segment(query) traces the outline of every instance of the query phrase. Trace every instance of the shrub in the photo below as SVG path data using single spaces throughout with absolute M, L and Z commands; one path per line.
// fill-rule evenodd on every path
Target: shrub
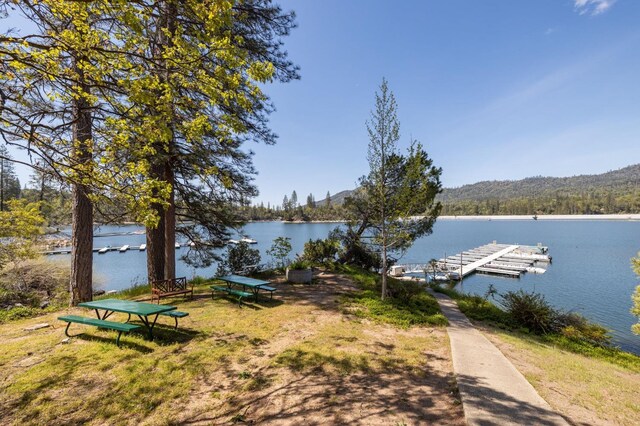
M 279 269 L 284 269 L 287 262 L 287 259 L 292 249 L 290 241 L 291 239 L 287 237 L 278 237 L 273 240 L 272 246 L 267 250 L 267 254 L 276 260 L 275 263 L 275 267 Z
M 585 341 L 591 344 L 599 346 L 609 346 L 611 339 L 607 329 L 600 325 L 589 321 L 582 315 L 575 313 L 559 313 L 557 320 L 561 327 L 560 334 L 574 341 Z
M 300 258 L 296 258 L 293 262 L 289 264 L 288 268 L 292 270 L 298 270 L 307 269 L 312 266 L 311 265 L 308 261 L 305 260 Z
M 332 237 L 325 239 L 310 240 L 304 245 L 304 249 L 302 257 L 307 261 L 318 264 L 331 264 L 335 261 L 340 249 L 340 244 L 338 240 Z
M 509 315 L 518 326 L 523 327 L 535 333 L 543 334 L 553 332 L 559 330 L 558 313 L 545 299 L 543 295 L 538 293 L 528 293 L 521 290 L 515 292 L 511 291 L 504 294 L 500 295 L 500 303 Z
M 229 246 L 227 252 L 226 259 L 224 259 L 218 264 L 217 273 L 219 275 L 226 275 L 230 273 L 241 273 L 250 267 L 258 265 L 261 260 L 261 258 L 259 250 L 251 248 L 247 242 L 241 242 L 236 245 Z

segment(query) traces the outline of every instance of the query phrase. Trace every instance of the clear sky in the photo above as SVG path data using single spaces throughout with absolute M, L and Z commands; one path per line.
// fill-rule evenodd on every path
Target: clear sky
M 640 162 L 640 1 L 636 0 L 449 0 L 381 1 L 366 0 L 280 1 L 279 5 L 296 11 L 299 26 L 285 42 L 291 58 L 301 67 L 301 81 L 266 88 L 277 108 L 270 122 L 280 137 L 277 146 L 253 146 L 261 194 L 257 201 L 281 203 L 283 196 L 295 189 L 302 203 L 311 192 L 320 200 L 326 193 L 355 188 L 357 178 L 367 172 L 366 153 L 368 140 L 365 123 L 374 104 L 374 95 L 384 75 L 396 96 L 401 127 L 401 148 L 407 147 L 411 136 L 421 141 L 438 166 L 443 167 L 443 185 L 458 186 L 483 180 L 518 179 L 534 175 L 557 176 L 600 173 Z
M 318 200 L 345 189 L 355 188 L 358 177 L 367 172 L 366 153 L 368 140 L 365 125 L 374 103 L 374 93 L 385 76 L 398 101 L 402 150 L 412 137 L 421 141 L 437 165 L 443 168 L 442 184 L 451 187 L 484 180 L 517 179 L 535 175 L 558 176 L 600 173 L 640 162 L 640 1 L 636 0 L 324 0 L 320 1 L 274 0 L 288 10 L 296 10 L 298 26 L 284 44 L 291 57 L 301 68 L 301 81 L 266 86 L 266 90 L 278 110 L 271 116 L 271 126 L 280 137 L 276 146 L 248 145 L 255 153 L 256 181 L 261 193 L 256 202 L 281 203 L 284 195 L 296 190 L 300 203 L 312 192 Z M 21 182 L 27 182 L 28 171 L 20 168 Z

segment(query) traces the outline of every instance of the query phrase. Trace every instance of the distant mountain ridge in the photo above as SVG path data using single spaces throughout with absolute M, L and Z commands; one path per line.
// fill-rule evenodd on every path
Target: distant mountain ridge
M 631 191 L 640 189 L 640 163 L 602 174 L 590 175 L 581 175 L 569 177 L 532 177 L 519 180 L 484 181 L 455 188 L 445 188 L 438 198 L 443 202 L 467 200 L 508 199 L 526 197 L 537 197 L 546 196 L 552 193 L 563 192 L 572 193 L 587 192 L 595 190 L 627 190 Z
M 509 199 L 546 197 L 556 193 L 570 194 L 587 193 L 591 191 L 600 191 L 627 192 L 631 193 L 640 190 L 640 164 L 637 164 L 600 174 L 588 175 L 581 175 L 569 177 L 547 177 L 537 176 L 518 180 L 484 181 L 453 188 L 444 188 L 442 193 L 436 198 L 444 203 L 463 201 L 504 200 Z M 331 204 L 341 205 L 346 197 L 350 196 L 353 190 L 344 190 L 330 197 Z M 323 199 L 319 204 L 325 204 L 327 199 Z

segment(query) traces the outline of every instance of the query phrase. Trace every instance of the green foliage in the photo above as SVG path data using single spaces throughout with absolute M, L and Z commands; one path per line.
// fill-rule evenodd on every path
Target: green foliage
M 448 324 L 446 318 L 441 314 L 436 299 L 426 293 L 421 285 L 415 282 L 389 279 L 390 296 L 383 300 L 379 298 L 380 290 L 379 275 L 354 266 L 338 266 L 337 270 L 351 277 L 362 291 L 342 297 L 342 301 L 346 311 L 359 317 L 371 319 L 379 322 L 391 324 L 405 328 L 416 325 L 435 325 L 439 326 Z
M 280 269 L 284 269 L 287 263 L 287 260 L 292 248 L 289 237 L 278 237 L 273 240 L 271 247 L 267 251 L 268 255 L 275 259 L 275 264 L 276 268 Z
M 557 321 L 559 313 L 546 301 L 544 295 L 537 293 L 528 293 L 521 290 L 515 292 L 511 291 L 504 294 L 500 295 L 500 303 L 518 326 L 523 327 L 537 334 L 544 334 L 559 330 Z
M 297 258 L 287 266 L 291 270 L 302 270 L 307 269 L 311 267 L 311 263 L 308 261 L 304 259 L 300 258 Z
M 400 126 L 397 116 L 397 105 L 393 94 L 388 87 L 387 82 L 384 78 L 376 95 L 375 108 L 371 113 L 371 120 L 366 122 L 369 136 L 368 155 L 369 173 L 359 179 L 359 188 L 345 202 L 345 207 L 350 214 L 350 219 L 347 224 L 350 236 L 354 236 L 359 239 L 366 235 L 368 244 L 374 246 L 373 251 L 380 253 L 382 264 L 380 271 L 382 280 L 381 295 L 383 299 L 387 296 L 387 282 L 386 275 L 390 253 L 407 250 L 417 238 L 430 234 L 441 208 L 440 203 L 435 201 L 435 197 L 441 190 L 440 175 L 442 171 L 435 167 L 420 143 L 412 140 L 406 156 L 399 154 L 397 146 Z M 351 246 L 358 249 L 357 243 Z
M 514 214 L 526 215 L 541 214 L 616 214 L 640 212 L 640 165 L 634 165 L 625 168 L 598 175 L 585 175 L 566 178 L 534 177 L 516 181 L 486 181 L 460 187 L 444 189 L 438 198 L 443 204 L 443 215 L 503 215 Z
M 535 293 L 527 293 L 521 290 L 515 292 L 511 291 L 498 296 L 504 310 L 484 297 L 460 293 L 455 290 L 437 286 L 436 291 L 446 294 L 457 302 L 459 308 L 470 319 L 486 322 L 501 328 L 545 336 L 553 340 L 560 340 L 564 342 L 575 341 L 575 347 L 610 347 L 610 336 L 607 329 L 588 320 L 583 316 L 576 313 L 558 310 L 549 305 L 542 295 Z
M 337 260 L 337 256 L 340 251 L 340 243 L 333 233 L 332 235 L 325 239 L 310 240 L 305 243 L 302 258 L 314 264 L 331 264 Z
M 226 258 L 221 261 L 218 265 L 217 272 L 216 272 L 218 276 L 225 275 L 232 273 L 244 273 L 245 270 L 250 267 L 254 267 L 260 263 L 261 259 L 259 250 L 251 248 L 249 244 L 245 242 L 241 242 L 239 243 L 228 247 Z
M 43 232 L 44 219 L 39 211 L 40 203 L 29 203 L 25 200 L 10 200 L 6 202 L 9 211 L 0 211 L 0 238 L 4 239 L 0 247 L 0 269 L 10 262 L 16 264 L 25 260 L 35 258 L 37 254 L 34 248 L 34 244 L 36 240 Z

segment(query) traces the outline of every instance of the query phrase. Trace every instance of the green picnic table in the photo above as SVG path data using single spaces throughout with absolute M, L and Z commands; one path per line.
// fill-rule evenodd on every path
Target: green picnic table
M 249 288 L 256 298 L 259 290 L 273 291 L 276 290 L 269 286 L 270 282 L 262 280 L 252 278 L 233 274 L 224 276 L 216 277 L 217 280 L 224 281 L 229 288 L 233 285 L 238 285 L 243 287 L 243 290 Z
M 129 315 L 128 322 L 132 314 L 137 316 L 146 327 L 148 331 L 149 340 L 153 340 L 152 332 L 159 314 L 170 311 L 176 310 L 175 306 L 162 305 L 118 299 L 105 299 L 88 302 L 79 303 L 77 306 L 94 309 L 99 320 L 104 320 L 115 312 L 127 313 Z M 101 316 L 100 311 L 105 311 Z M 151 321 L 149 317 L 153 317 Z

